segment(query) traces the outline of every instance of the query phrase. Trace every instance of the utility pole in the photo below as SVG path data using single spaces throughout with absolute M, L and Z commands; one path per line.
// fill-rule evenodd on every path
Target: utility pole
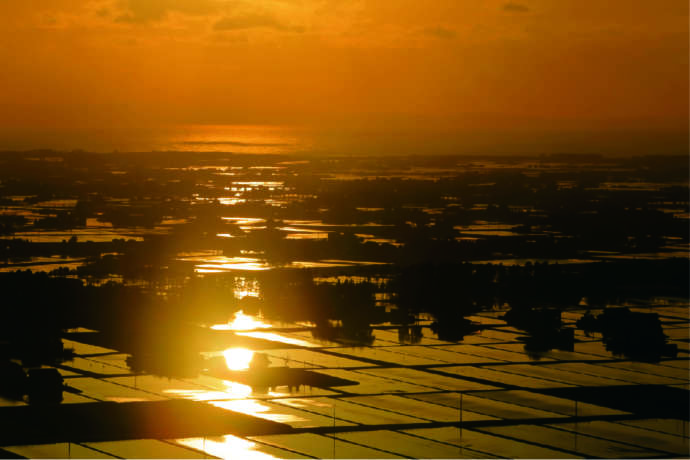
M 462 438 L 462 434 L 463 414 L 463 394 L 461 391 L 459 394 L 460 399 L 459 402 L 459 415 L 460 431 L 460 435 Z
M 459 391 L 459 448 L 460 452 L 459 457 L 463 458 L 463 452 L 464 450 L 462 442 L 463 426 L 462 428 L 463 422 L 463 393 Z

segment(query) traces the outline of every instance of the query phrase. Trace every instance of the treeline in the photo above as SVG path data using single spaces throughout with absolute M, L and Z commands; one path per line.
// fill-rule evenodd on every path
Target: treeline
M 525 265 L 505 266 L 498 264 L 447 263 L 439 264 L 420 264 L 401 269 L 391 288 L 398 296 L 398 305 L 400 309 L 413 315 L 422 312 L 429 312 L 440 316 L 449 312 L 460 312 L 463 316 L 483 309 L 506 305 L 517 308 L 528 307 L 553 307 L 560 308 L 576 306 L 582 301 L 591 308 L 602 308 L 608 304 L 621 302 L 631 299 L 643 299 L 658 296 L 675 296 L 685 298 L 690 290 L 690 261 L 678 258 L 665 260 L 632 260 L 570 264 L 529 263 Z
M 585 305 L 591 308 L 602 308 L 609 304 L 621 304 L 627 300 L 646 299 L 663 296 L 687 297 L 690 290 L 690 269 L 687 259 L 635 260 L 578 264 L 527 264 L 523 266 L 459 263 L 420 264 L 396 268 L 389 274 L 391 281 L 385 285 L 363 282 L 316 283 L 311 270 L 277 269 L 259 273 L 255 276 L 261 292 L 258 298 L 249 297 L 239 302 L 235 297 L 236 286 L 234 276 L 193 277 L 186 283 L 164 293 L 113 283 L 98 286 L 86 284 L 79 279 L 51 277 L 43 273 L 17 272 L 0 274 L 1 309 L 0 338 L 33 337 L 58 334 L 61 330 L 80 326 L 126 336 L 129 341 L 159 329 L 162 335 L 185 325 L 226 321 L 240 308 L 275 319 L 311 322 L 323 330 L 335 327 L 348 337 L 366 337 L 371 324 L 389 321 L 395 324 L 412 325 L 421 313 L 430 313 L 443 325 L 456 324 L 465 316 L 498 306 L 508 306 L 514 309 L 547 308 L 560 309 Z M 374 294 L 382 291 L 388 294 L 397 308 L 388 313 L 375 305 Z

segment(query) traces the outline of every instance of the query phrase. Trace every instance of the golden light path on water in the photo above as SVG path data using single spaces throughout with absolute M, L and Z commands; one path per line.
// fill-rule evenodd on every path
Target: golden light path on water
M 241 217 L 221 217 L 222 220 L 234 223 L 238 225 L 253 225 L 259 223 L 264 223 L 267 221 L 263 218 Z
M 315 347 L 319 345 L 307 341 L 282 335 L 278 333 L 259 331 L 255 329 L 265 329 L 273 327 L 264 321 L 261 316 L 247 315 L 241 310 L 236 312 L 233 321 L 226 324 L 219 324 L 211 326 L 211 329 L 222 331 L 236 331 L 236 335 L 266 340 L 304 347 Z M 248 356 L 247 367 L 240 367 L 248 355 L 249 350 L 238 348 L 231 348 L 223 352 L 227 363 L 230 370 L 240 370 L 248 368 L 248 364 L 252 357 Z
M 318 347 L 319 345 L 303 340 L 284 336 L 277 333 L 256 331 L 249 332 L 237 332 L 236 335 L 244 336 L 249 337 L 284 343 L 293 345 L 307 347 Z
M 278 342 L 297 346 L 310 347 L 317 347 L 318 345 L 308 341 L 282 335 L 278 333 L 259 331 L 255 329 L 264 329 L 271 328 L 271 325 L 263 321 L 263 317 L 248 315 L 241 310 L 236 312 L 233 321 L 226 324 L 219 324 L 211 326 L 211 329 L 222 331 L 236 331 L 236 335 Z M 234 366 L 240 365 L 246 355 L 236 350 L 242 350 L 238 348 L 232 348 L 225 351 L 224 354 L 227 362 L 232 362 Z M 232 368 L 228 367 L 233 370 L 239 370 Z
M 188 259 L 187 260 L 195 262 L 196 261 L 204 263 L 195 265 L 195 272 L 200 273 L 218 273 L 235 270 L 246 271 L 261 271 L 271 269 L 266 263 L 255 258 L 215 256 L 198 260 Z
M 235 400 L 210 401 L 209 404 L 224 409 L 242 413 L 248 415 L 273 421 L 282 423 L 299 422 L 307 421 L 307 419 L 291 414 L 279 413 L 275 412 L 275 409 L 254 399 L 233 399 Z
M 248 331 L 263 328 L 269 328 L 272 326 L 264 322 L 260 316 L 247 315 L 241 309 L 234 314 L 234 319 L 230 322 L 226 324 L 219 324 L 211 326 L 211 329 L 223 331 Z M 228 369 L 236 371 L 248 369 L 255 351 L 241 347 L 234 347 L 223 350 L 223 355 Z
M 171 396 L 206 402 L 216 407 L 281 423 L 301 423 L 309 421 L 292 413 L 286 413 L 279 408 L 256 399 L 251 399 L 254 390 L 249 386 L 236 382 L 222 380 L 223 388 L 208 390 L 170 389 L 165 391 Z M 229 435 L 221 438 L 206 439 L 202 438 L 191 438 L 176 440 L 181 444 L 201 450 L 209 454 L 223 458 L 273 458 L 268 455 L 254 450 L 256 443 Z M 234 314 L 233 320 L 225 324 L 220 324 L 210 327 L 215 330 L 235 331 L 236 335 L 241 335 L 303 346 L 317 346 L 306 341 L 284 336 L 271 332 L 256 331 L 256 329 L 266 329 L 272 327 L 259 316 L 249 315 L 240 310 Z M 254 350 L 242 347 L 231 347 L 222 352 L 227 368 L 232 371 L 247 371 L 255 354 Z M 274 388 L 262 393 L 274 397 L 287 396 L 291 393 L 283 393 Z
M 223 380 L 224 388 L 215 391 L 209 390 L 169 389 L 164 391 L 164 392 L 173 396 L 180 397 L 197 401 L 208 401 L 226 399 L 243 399 L 249 397 L 252 393 L 252 389 L 250 386 L 234 382 Z
M 263 321 L 261 316 L 248 315 L 243 312 L 243 310 L 239 310 L 234 315 L 234 320 L 226 324 L 219 324 L 211 326 L 211 329 L 216 330 L 222 330 L 245 331 L 264 328 L 269 328 L 273 326 Z
M 234 459 L 263 460 L 277 458 L 268 454 L 255 450 L 258 445 L 254 442 L 231 435 L 211 438 L 195 438 L 177 439 L 176 442 L 182 445 L 196 449 L 205 452 L 210 455 L 224 459 Z
M 165 391 L 170 395 L 198 401 L 202 401 L 219 408 L 282 423 L 306 422 L 308 420 L 293 414 L 283 413 L 275 407 L 251 398 L 253 391 L 251 387 L 237 382 L 222 380 L 225 388 L 217 390 L 183 390 L 171 389 Z M 256 450 L 258 445 L 254 442 L 231 435 L 219 437 L 207 438 L 192 438 L 176 439 L 177 443 L 202 451 L 210 455 L 222 458 L 268 459 L 275 457 Z M 264 329 L 272 327 L 259 316 L 247 315 L 241 310 L 237 312 L 230 323 L 211 326 L 216 330 L 238 331 L 239 335 L 250 335 L 256 333 L 254 329 Z M 243 371 L 248 369 L 254 354 L 253 350 L 241 347 L 234 347 L 222 351 L 228 370 Z M 287 343 L 299 343 L 311 345 L 307 342 L 280 336 L 275 333 L 264 333 L 272 340 Z M 273 390 L 267 393 L 271 396 L 286 396 L 290 394 Z
M 255 298 L 259 297 L 259 295 L 257 291 L 250 288 L 235 288 L 234 293 L 235 297 L 240 300 L 246 297 L 255 297 Z

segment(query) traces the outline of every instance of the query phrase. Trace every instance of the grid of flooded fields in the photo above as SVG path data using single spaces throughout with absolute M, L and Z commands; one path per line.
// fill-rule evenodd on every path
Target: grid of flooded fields
M 149 260 L 127 260 L 128 270 L 115 270 L 113 262 L 134 249 L 151 257 L 163 255 L 166 262 L 154 270 L 158 278 L 250 268 L 258 270 L 276 266 L 316 267 L 416 261 L 433 250 L 437 258 L 510 264 L 614 260 L 688 258 L 688 181 L 684 159 L 619 158 L 564 156 L 484 158 L 476 157 L 300 158 L 272 155 L 195 154 L 175 152 L 99 155 L 49 152 L 6 154 L 0 159 L 0 272 L 30 269 L 86 278 L 123 277 L 129 281 L 152 276 Z M 164 255 L 150 242 L 174 240 Z M 443 248 L 434 247 L 433 241 L 443 242 Z
M 633 306 L 631 310 L 658 313 L 670 342 L 678 346 L 678 357 L 653 363 L 634 361 L 607 352 L 601 337 L 577 330 L 574 351 L 552 351 L 529 355 L 525 352 L 524 333 L 506 325 L 498 312 L 480 313 L 470 319 L 487 327 L 458 343 L 442 341 L 421 321 L 421 335 L 414 344 L 401 343 L 399 329 L 384 325 L 373 328 L 374 344 L 356 347 L 313 339 L 311 332 L 301 324 L 278 324 L 240 313 L 230 323 L 214 327 L 218 334 L 253 334 L 262 341 L 260 350 L 233 346 L 221 353 L 229 369 L 246 373 L 254 354 L 262 353 L 269 358 L 269 369 L 293 368 L 343 379 L 347 385 L 322 388 L 302 384 L 255 388 L 242 382 L 201 374 L 195 378 L 168 378 L 130 371 L 125 353 L 79 342 L 79 335 L 89 331 L 74 331 L 64 346 L 74 348 L 74 358 L 58 366 L 66 384 L 62 406 L 106 402 L 132 404 L 182 399 L 286 425 L 280 434 L 257 431 L 243 436 L 234 429 L 213 435 L 170 438 L 129 439 L 80 442 L 67 439 L 45 444 L 9 445 L 7 437 L 3 438 L 4 455 L 13 454 L 31 458 L 206 458 L 564 458 L 654 458 L 687 457 L 690 452 L 688 425 L 687 391 L 690 385 L 688 334 L 690 323 L 687 303 L 666 299 L 654 304 Z M 566 311 L 563 321 L 571 326 L 585 311 Z M 25 402 L 2 399 L 2 408 L 26 406 Z M 164 423 L 156 417 L 150 423 Z
M 0 457 L 57 458 L 687 458 L 690 454 L 690 285 L 687 158 L 618 158 L 559 155 L 534 158 L 408 157 L 381 158 L 256 156 L 220 153 L 68 154 L 48 151 L 5 154 L 0 162 Z

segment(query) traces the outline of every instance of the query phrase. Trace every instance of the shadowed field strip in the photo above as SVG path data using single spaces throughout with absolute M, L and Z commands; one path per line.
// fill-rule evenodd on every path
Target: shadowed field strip
M 0 445 L 43 444 L 65 442 L 90 442 L 148 438 L 163 439 L 219 435 L 231 433 L 240 436 L 278 434 L 291 432 L 291 428 L 283 424 L 217 408 L 203 403 L 185 400 L 118 403 L 108 402 L 61 405 L 4 407 L 0 409 Z

